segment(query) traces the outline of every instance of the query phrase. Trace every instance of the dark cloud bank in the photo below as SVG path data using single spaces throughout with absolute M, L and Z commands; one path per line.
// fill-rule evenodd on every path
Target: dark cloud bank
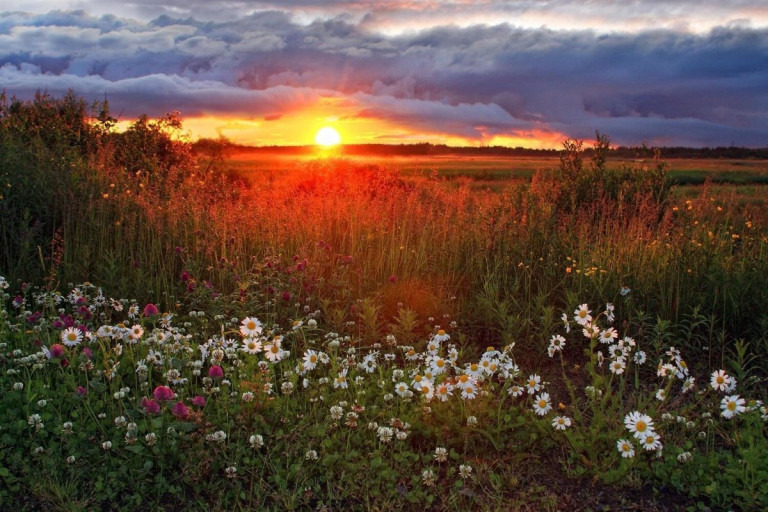
M 702 35 L 667 30 L 603 34 L 587 31 L 562 31 L 516 28 L 510 25 L 457 27 L 449 26 L 388 36 L 365 29 L 365 21 L 342 17 L 301 24 L 284 11 L 260 12 L 231 21 L 217 22 L 176 19 L 164 15 L 147 22 L 75 11 L 43 14 L 5 13 L 0 16 L 0 88 L 24 98 L 40 89 L 58 95 L 70 89 L 93 100 L 107 95 L 114 109 L 126 117 L 146 113 L 154 116 L 174 108 L 186 115 L 246 115 L 263 120 L 309 107 L 323 97 L 338 97 L 353 107 L 354 115 L 383 118 L 414 130 L 463 136 L 481 142 L 485 137 L 547 131 L 590 139 L 596 129 L 608 133 L 616 143 L 709 146 L 723 145 L 768 146 L 768 30 L 734 26 L 716 28 Z

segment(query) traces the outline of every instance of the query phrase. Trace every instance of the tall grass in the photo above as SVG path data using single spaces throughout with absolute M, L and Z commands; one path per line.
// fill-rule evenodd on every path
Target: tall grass
M 381 322 L 392 322 L 401 305 L 414 311 L 422 328 L 429 331 L 440 315 L 465 313 L 467 334 L 480 345 L 500 339 L 542 343 L 546 335 L 537 324 L 549 314 L 542 306 L 572 307 L 575 297 L 594 302 L 618 302 L 621 287 L 630 288 L 634 313 L 676 323 L 694 311 L 715 318 L 726 345 L 738 339 L 755 340 L 752 350 L 764 351 L 768 289 L 761 285 L 768 273 L 764 212 L 726 196 L 710 197 L 707 189 L 685 202 L 672 199 L 665 165 L 657 153 L 651 162 L 608 168 L 606 154 L 610 140 L 599 133 L 587 162 L 581 141 L 567 141 L 557 172 L 538 172 L 530 183 L 511 181 L 500 193 L 474 190 L 471 179 L 407 176 L 381 165 L 362 165 L 339 159 L 321 157 L 289 173 L 262 171 L 246 174 L 228 171 L 226 161 L 207 154 L 195 155 L 180 134 L 181 123 L 174 113 L 154 122 L 142 117 L 124 133 L 113 133 L 107 104 L 96 105 L 93 118 L 84 102 L 72 95 L 57 99 L 41 95 L 31 102 L 3 99 L 0 112 L 1 174 L 8 185 L 0 202 L 3 252 L 0 269 L 14 281 L 108 282 L 116 294 L 147 301 L 159 299 L 171 310 L 189 283 L 179 281 L 183 271 L 214 293 L 229 293 L 241 287 L 242 278 L 260 269 L 269 258 L 308 260 L 312 279 L 305 293 L 319 297 L 340 321 L 355 321 L 355 301 L 369 300 L 379 305 Z

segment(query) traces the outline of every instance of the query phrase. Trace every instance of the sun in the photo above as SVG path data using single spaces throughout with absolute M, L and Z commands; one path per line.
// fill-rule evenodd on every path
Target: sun
M 341 137 L 337 130 L 330 126 L 326 126 L 317 131 L 315 138 L 315 142 L 319 145 L 328 147 L 338 145 L 341 141 Z

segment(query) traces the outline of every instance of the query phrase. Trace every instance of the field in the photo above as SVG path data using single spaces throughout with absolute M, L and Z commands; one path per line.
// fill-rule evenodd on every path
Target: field
M 198 150 L 178 137 L 178 119 L 139 120 L 124 133 L 113 132 L 108 116 L 90 121 L 83 101 L 71 97 L 0 104 L 0 248 L 0 502 L 16 510 L 563 510 L 755 510 L 768 508 L 768 409 L 765 405 L 768 349 L 768 217 L 765 160 L 616 160 L 600 137 L 590 155 L 568 146 L 555 158 L 345 156 L 331 152 L 303 155 Z

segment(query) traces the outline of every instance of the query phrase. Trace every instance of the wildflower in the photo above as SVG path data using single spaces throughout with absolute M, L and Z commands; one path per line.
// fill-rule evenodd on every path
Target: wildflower
M 477 425 L 478 421 L 478 420 L 474 415 L 467 417 L 467 424 L 468 426 L 472 426 Z
M 343 408 L 337 405 L 335 405 L 330 408 L 330 414 L 332 419 L 335 420 L 339 420 L 341 419 L 343 415 Z
M 621 454 L 622 458 L 630 458 L 634 457 L 635 453 L 634 446 L 629 440 L 623 439 L 617 440 L 617 449 Z
M 127 424 L 127 420 L 124 416 L 120 416 L 116 418 L 115 418 L 114 422 L 115 424 L 118 428 L 122 428 L 126 426 Z
M 643 414 L 638 411 L 633 411 L 625 416 L 624 421 L 625 427 L 631 432 L 632 432 L 637 439 L 641 439 L 647 435 L 653 432 L 653 422 L 650 416 Z
M 435 483 L 436 477 L 434 471 L 431 469 L 425 469 L 422 473 L 422 480 L 425 486 L 433 486 Z
M 101 444 L 102 449 L 106 451 L 110 450 L 112 448 L 112 444 L 111 441 L 106 441 Z
M 570 333 L 570 325 L 568 317 L 566 313 L 562 313 L 561 319 L 564 325 L 564 326 L 566 333 Z
M 266 343 L 264 346 L 264 350 L 266 358 L 271 362 L 276 362 L 281 360 L 283 356 L 283 352 L 281 349 L 282 336 L 276 336 L 271 343 Z
M 550 401 L 549 393 L 544 392 L 536 397 L 533 407 L 536 414 L 540 416 L 546 415 L 552 408 Z
M 303 369 L 307 371 L 311 371 L 311 370 L 315 369 L 319 359 L 317 352 L 310 349 L 305 352 L 303 359 Z
M 64 347 L 60 344 L 56 343 L 58 344 L 53 344 L 50 348 L 49 353 L 51 358 L 59 358 L 63 356 L 64 352 Z
M 437 342 L 438 343 L 449 340 L 451 336 L 447 334 L 444 329 L 439 329 L 437 333 L 432 337 L 432 340 Z
M 179 401 L 173 407 L 171 411 L 173 415 L 180 419 L 186 419 L 189 414 L 188 408 L 183 402 Z
M 685 451 L 677 456 L 677 460 L 681 463 L 685 463 L 693 459 L 693 454 L 692 456 L 691 452 Z
M 224 374 L 222 367 L 218 365 L 214 365 L 210 367 L 208 372 L 208 376 L 215 379 L 216 378 L 223 378 Z
M 147 303 L 149 304 L 146 304 L 143 311 L 143 315 L 146 317 L 157 315 L 159 312 L 158 308 L 153 304 L 151 303 Z
M 87 395 L 88 393 L 87 389 L 85 387 L 81 386 L 77 386 L 75 390 L 75 395 L 79 397 L 83 397 Z
M 664 389 L 658 389 L 656 393 L 655 398 L 660 401 L 664 401 L 666 398 L 666 390 Z
M 157 386 L 154 390 L 153 395 L 156 401 L 168 401 L 173 399 L 175 395 L 173 391 L 169 387 L 160 385 L 162 386 Z
M 74 463 L 76 459 L 75 460 L 75 456 L 69 455 L 66 460 L 67 464 L 71 464 L 70 465 Z
M 430 380 L 424 380 L 421 386 L 418 390 L 422 398 L 423 398 L 429 401 L 433 398 L 434 394 L 434 387 Z M 461 397 L 465 398 L 464 397 L 463 392 Z
M 731 395 L 723 398 L 720 406 L 722 410 L 721 414 L 724 418 L 729 419 L 738 414 L 740 414 L 746 411 L 745 403 L 745 399 L 741 398 L 737 395 Z
M 360 369 L 365 371 L 368 373 L 373 373 L 377 366 L 376 362 L 376 358 L 377 352 L 373 352 L 373 353 L 366 355 L 362 362 L 359 364 Z
M 395 385 L 395 390 L 398 395 L 402 397 L 406 396 L 410 391 L 408 384 L 404 382 L 400 382 Z
M 626 362 L 624 358 L 620 357 L 611 362 L 610 367 L 609 365 L 610 371 L 614 374 L 619 375 L 623 373 L 626 367 Z
M 13 388 L 15 391 L 19 391 L 23 390 L 24 386 L 25 385 L 21 382 L 16 382 L 13 384 Z
M 604 344 L 612 344 L 614 339 L 618 338 L 618 333 L 615 329 L 611 327 L 600 332 L 599 341 Z
M 553 335 L 550 340 L 549 346 L 553 351 L 562 351 L 565 345 L 566 340 L 563 336 L 559 335 Z
M 220 430 L 206 436 L 206 440 L 211 442 L 215 442 L 222 443 L 226 440 L 227 436 L 227 435 L 224 431 Z
M 589 310 L 587 304 L 581 304 L 574 312 L 574 320 L 580 325 L 584 326 L 588 324 L 592 319 L 591 314 L 591 310 Z
M 346 378 L 347 374 L 347 370 L 346 368 L 339 372 L 334 380 L 333 384 L 334 388 L 339 388 L 344 389 L 348 388 L 348 383 Z
M 264 443 L 263 437 L 264 436 L 256 434 L 258 435 L 251 435 L 249 438 L 249 443 L 253 449 L 257 449 L 263 447 Z
M 71 422 L 66 422 L 62 424 L 62 434 L 66 435 L 70 435 L 72 432 L 73 427 L 73 423 Z
M 435 394 L 440 400 L 444 402 L 448 400 L 448 398 L 452 396 L 453 387 L 446 382 L 439 384 L 435 389 Z
M 389 443 L 391 441 L 394 434 L 394 429 L 389 427 L 384 426 L 380 426 L 377 430 L 377 434 L 381 442 L 385 443 Z
M 607 303 L 606 306 L 605 313 L 606 317 L 606 321 L 609 323 L 613 323 L 615 319 L 614 310 L 615 309 L 613 304 L 611 303 Z
M 253 317 L 247 317 L 241 322 L 240 333 L 245 337 L 254 337 L 259 336 L 262 332 L 262 324 L 257 318 Z
M 726 392 L 731 384 L 731 377 L 722 370 L 718 370 L 713 372 L 711 376 L 710 384 L 713 389 L 717 391 Z
M 552 420 L 552 425 L 555 430 L 566 430 L 566 428 L 571 426 L 572 423 L 570 418 L 566 416 L 557 416 Z
M 305 459 L 308 460 L 314 461 L 318 460 L 318 455 L 316 451 L 314 450 L 308 450 L 305 454 Z
M 582 332 L 585 337 L 592 339 L 600 334 L 600 330 L 598 326 L 590 323 L 584 325 Z
M 33 414 L 28 417 L 28 424 L 33 427 L 37 430 L 41 430 L 44 426 L 42 419 L 42 417 L 38 414 Z
M 434 457 L 437 462 L 445 462 L 447 459 L 448 452 L 447 452 L 446 448 L 442 447 L 436 447 Z
M 446 360 L 440 357 L 434 357 L 430 362 L 430 369 L 435 375 L 439 375 L 445 372 L 447 368 L 447 364 Z
M 248 337 L 242 341 L 243 344 L 242 351 L 251 354 L 258 354 L 262 349 L 262 343 L 254 337 Z
M 462 479 L 466 479 L 470 477 L 472 470 L 472 466 L 463 464 L 459 466 L 459 474 Z
M 225 471 L 226 477 L 232 479 L 236 477 L 237 470 L 236 466 L 232 465 L 234 466 L 229 466 L 225 468 Z
M 205 397 L 198 395 L 192 398 L 192 404 L 195 406 L 199 407 L 203 407 L 206 405 L 206 401 Z
M 400 430 L 399 429 L 396 433 L 396 437 L 397 439 L 402 441 L 406 439 L 408 436 L 408 432 Z
M 462 388 L 461 395 L 462 399 L 467 400 L 471 400 L 477 397 L 477 389 L 473 385 L 469 384 Z
M 636 364 L 641 365 L 645 363 L 646 361 L 646 353 L 643 351 L 638 351 L 634 354 L 633 359 Z
M 654 432 L 650 432 L 641 439 L 641 441 L 644 449 L 649 451 L 660 450 L 662 447 L 659 436 Z
M 626 296 L 631 292 L 631 288 L 627 286 L 622 286 L 622 288 L 620 290 L 620 295 L 622 296 Z
M 160 405 L 156 401 L 152 399 L 148 399 L 147 397 L 143 397 L 141 403 L 142 406 L 147 414 L 160 414 Z
M 64 345 L 72 347 L 77 345 L 83 340 L 83 335 L 79 328 L 73 327 L 69 327 L 62 331 L 61 336 L 61 340 Z
M 541 390 L 542 387 L 540 383 L 541 381 L 541 377 L 535 374 L 529 376 L 526 386 L 528 393 L 532 394 L 537 391 Z
M 145 435 L 145 440 L 148 446 L 152 447 L 156 443 L 157 437 L 155 433 L 149 433 Z
M 520 396 L 524 392 L 524 388 L 520 386 L 516 385 L 512 385 L 508 390 L 508 394 L 511 396 L 516 397 Z

